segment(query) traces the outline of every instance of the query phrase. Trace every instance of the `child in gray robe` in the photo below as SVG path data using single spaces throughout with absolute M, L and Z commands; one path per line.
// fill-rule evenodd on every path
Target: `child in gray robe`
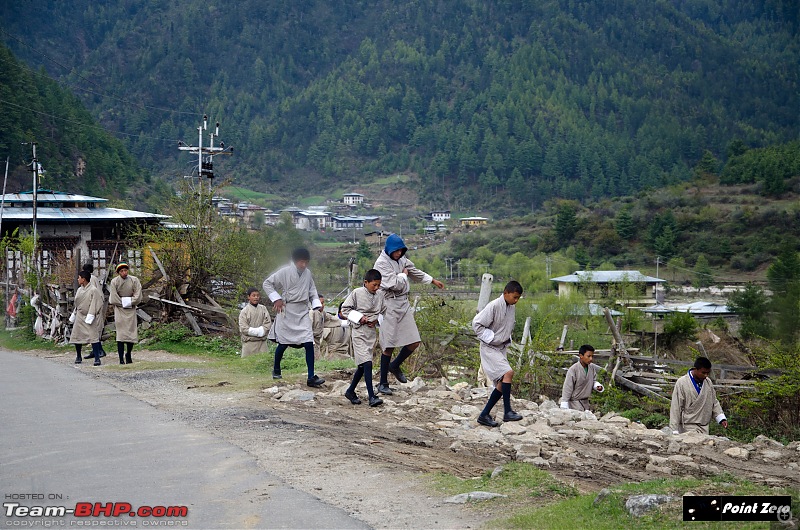
M 407 379 L 401 370 L 401 364 L 421 345 L 421 340 L 412 309 L 409 302 L 409 289 L 411 280 L 423 283 L 430 283 L 440 289 L 444 289 L 444 284 L 423 271 L 415 267 L 414 263 L 405 256 L 407 249 L 402 239 L 396 234 L 392 234 L 387 237 L 384 249 L 376 260 L 374 268 L 382 274 L 381 289 L 385 295 L 386 312 L 379 339 L 382 351 L 380 362 L 380 379 L 377 389 L 381 394 L 392 395 L 392 391 L 388 384 L 388 373 L 391 372 L 400 383 L 406 383 Z M 397 346 L 401 348 L 394 360 L 390 359 Z
M 363 287 L 358 288 L 351 292 L 343 303 L 341 309 L 342 314 L 350 321 L 352 330 L 351 338 L 355 361 L 358 367 L 348 388 L 344 394 L 354 405 L 362 402 L 354 392 L 363 375 L 366 385 L 370 406 L 374 407 L 383 403 L 382 399 L 378 398 L 372 385 L 373 351 L 377 337 L 375 329 L 381 316 L 385 313 L 384 295 L 379 290 L 381 282 L 381 273 L 375 269 L 370 269 L 365 274 Z
M 504 421 L 518 421 L 522 419 L 521 415 L 512 410 L 510 400 L 513 372 L 507 358 L 507 349 L 515 323 L 515 305 L 519 300 L 523 292 L 522 286 L 518 282 L 511 280 L 505 287 L 502 295 L 489 303 L 473 318 L 472 325 L 480 343 L 481 366 L 484 372 L 496 385 L 491 394 L 485 407 L 477 419 L 477 423 L 490 427 L 496 427 L 500 424 L 490 415 L 491 411 L 502 396 L 504 404 Z
M 308 266 L 311 254 L 304 247 L 293 250 L 291 263 L 270 275 L 263 283 L 263 289 L 276 309 L 276 315 L 268 337 L 278 344 L 275 353 L 272 377 L 279 380 L 282 376 L 280 365 L 284 351 L 289 347 L 304 348 L 308 372 L 307 385 L 311 387 L 319 387 L 326 381 L 314 373 L 314 346 L 311 320 L 308 313 L 309 305 L 314 309 L 321 307 L 318 293 Z
M 102 300 L 97 289 L 90 282 L 91 274 L 83 269 L 78 276 L 79 287 L 75 294 L 74 309 L 69 319 L 73 326 L 70 337 L 70 343 L 75 345 L 76 355 L 75 364 L 80 364 L 82 360 L 81 353 L 83 344 L 93 344 L 94 366 L 101 365 L 100 352 L 96 345 L 96 331 L 92 325 L 102 308 Z
M 597 365 L 592 363 L 595 349 L 590 345 L 582 345 L 579 349 L 579 361 L 571 366 L 568 370 L 562 388 L 562 394 L 559 405 L 563 409 L 570 409 L 582 411 L 589 410 L 589 398 L 593 390 L 603 393 L 604 387 L 596 379 L 597 373 L 602 369 Z

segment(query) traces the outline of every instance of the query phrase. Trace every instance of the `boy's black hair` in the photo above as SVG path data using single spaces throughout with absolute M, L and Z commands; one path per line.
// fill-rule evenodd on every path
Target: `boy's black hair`
M 711 369 L 712 365 L 711 361 L 707 358 L 701 356 L 696 359 L 694 364 L 694 368 L 699 369 L 703 368 L 706 369 Z
M 292 261 L 295 262 L 302 260 L 306 261 L 310 261 L 311 257 L 308 249 L 302 247 L 300 248 L 296 248 L 292 253 Z
M 78 275 L 88 281 L 89 281 L 91 277 L 91 273 L 85 270 L 81 270 L 78 274 Z
M 91 263 L 86 263 L 85 265 L 84 263 L 82 270 L 89 272 L 90 274 L 93 273 L 94 269 L 93 264 Z
M 594 352 L 595 348 L 590 345 L 586 344 L 579 347 L 579 355 L 584 355 L 587 351 L 591 351 Z
M 248 297 L 254 292 L 259 292 L 259 289 L 255 287 L 249 287 L 246 292 L 246 296 Z
M 521 285 L 518 281 L 512 280 L 506 284 L 504 288 L 504 292 L 511 293 L 517 293 L 521 295 L 523 294 L 523 289 Z
M 365 272 L 364 279 L 365 282 L 371 282 L 377 280 L 381 280 L 382 276 L 380 272 L 376 269 L 370 269 Z

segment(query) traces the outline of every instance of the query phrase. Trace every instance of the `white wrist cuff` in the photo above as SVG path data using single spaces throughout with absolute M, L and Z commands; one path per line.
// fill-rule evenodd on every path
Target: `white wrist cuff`
M 397 276 L 399 278 L 401 278 L 407 281 L 408 277 L 409 276 L 405 273 L 401 272 L 402 273 L 398 273 Z
M 123 309 L 124 308 L 130 308 L 132 305 L 132 298 L 130 297 L 121 297 L 121 301 Z
M 281 295 L 276 292 L 271 292 L 273 293 L 268 294 L 268 297 L 272 303 L 276 302 L 276 301 L 281 299 Z
M 727 419 L 724 413 L 721 413 L 715 417 L 715 421 L 718 423 L 719 423 Z
M 433 279 L 434 278 L 430 275 L 426 273 L 425 272 L 421 283 L 428 284 L 432 283 Z
M 91 314 L 88 314 L 85 319 L 85 323 L 91 325 L 93 322 L 95 318 L 95 315 Z
M 356 310 L 351 310 L 348 315 L 348 320 L 356 324 L 360 324 L 361 319 L 365 316 L 360 312 Z
M 384 320 L 384 316 L 383 314 L 379 314 L 378 317 L 378 325 L 381 326 L 382 326 Z
M 595 381 L 593 385 L 594 390 L 601 393 L 604 391 L 604 388 L 602 384 L 596 381 Z
M 564 401 L 563 400 L 560 404 L 560 408 L 563 409 L 569 409 L 569 405 L 568 402 Z
M 478 334 L 478 338 L 482 341 L 488 344 L 491 343 L 494 338 L 495 334 L 491 329 L 487 328 Z
M 311 302 L 312 309 L 317 309 L 322 307 L 322 303 L 320 302 L 319 298 L 313 298 Z
M 349 327 L 349 321 L 347 320 L 341 320 L 340 322 L 340 326 L 343 327 Z

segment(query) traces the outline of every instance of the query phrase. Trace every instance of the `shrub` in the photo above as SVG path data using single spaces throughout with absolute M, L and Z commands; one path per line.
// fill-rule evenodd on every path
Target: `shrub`
M 697 336 L 697 323 L 691 313 L 677 312 L 668 316 L 664 326 L 664 330 L 660 337 L 664 344 L 670 347 L 681 341 L 688 340 L 696 340 Z

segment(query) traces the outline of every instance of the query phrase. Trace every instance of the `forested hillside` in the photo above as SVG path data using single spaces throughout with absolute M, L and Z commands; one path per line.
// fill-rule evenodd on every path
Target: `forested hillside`
M 0 5 L 3 38 L 16 53 L 70 85 L 107 128 L 129 134 L 125 142 L 145 166 L 169 177 L 183 174 L 189 159 L 178 157 L 175 140 L 196 141 L 194 131 L 203 112 L 222 123 L 225 143 L 236 146 L 236 154 L 223 168 L 224 175 L 262 192 L 334 188 L 333 181 L 354 183 L 402 170 L 419 174 L 423 195 L 443 203 L 527 211 L 551 197 L 580 200 L 627 194 L 643 189 L 688 180 L 706 152 L 725 163 L 731 143 L 753 149 L 794 140 L 798 130 L 798 4 L 793 0 L 582 1 L 578 0 L 442 2 L 437 0 L 353 2 L 343 0 L 203 2 L 127 1 L 108 4 L 85 0 L 27 1 Z
M 8 193 L 33 189 L 32 174 L 27 166 L 33 157 L 30 142 L 37 142 L 37 156 L 45 172 L 41 178 L 40 186 L 68 192 L 87 194 L 122 200 L 127 204 L 140 204 L 158 187 L 137 166 L 135 159 L 128 153 L 122 142 L 106 132 L 72 93 L 51 79 L 42 71 L 37 72 L 18 62 L 5 46 L 0 45 L 0 159 L 9 161 Z M 135 197 L 129 192 L 137 190 Z

